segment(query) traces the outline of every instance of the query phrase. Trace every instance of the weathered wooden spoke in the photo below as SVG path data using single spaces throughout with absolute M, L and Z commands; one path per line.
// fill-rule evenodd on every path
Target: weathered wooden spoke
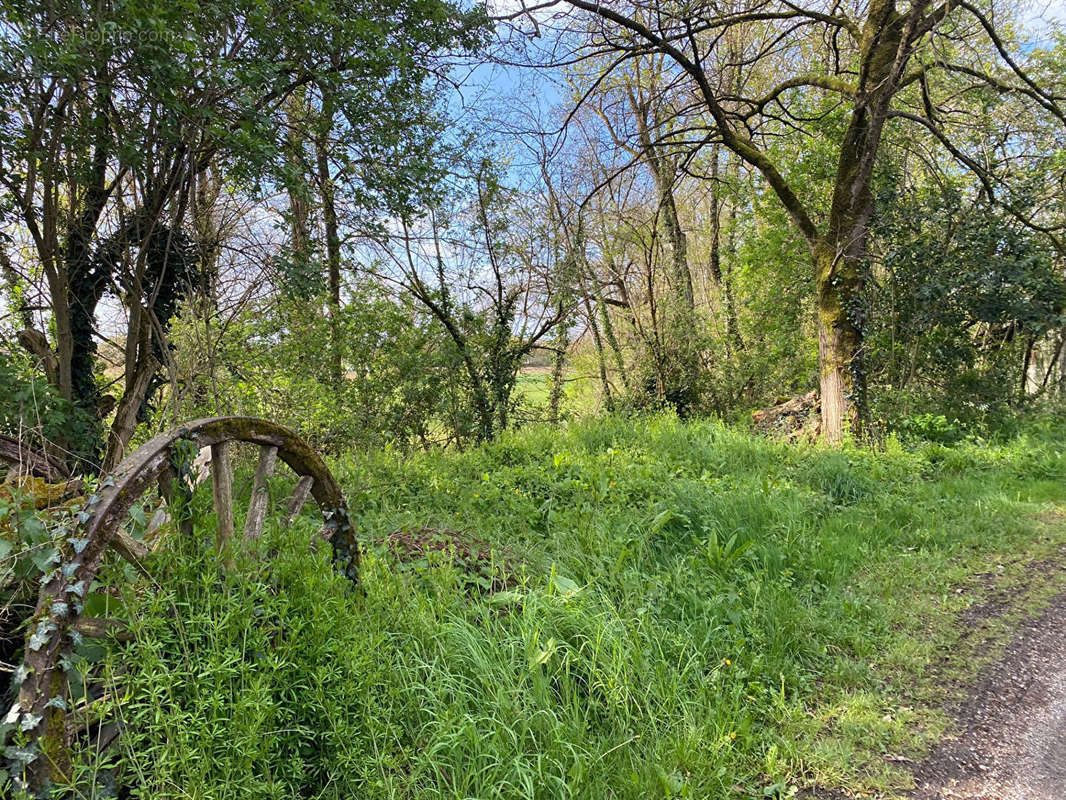
M 133 636 L 125 622 L 121 620 L 95 617 L 80 617 L 73 621 L 71 627 L 81 635 L 88 638 L 105 638 L 112 637 L 121 641 L 127 641 L 132 640 Z
M 63 666 L 73 638 L 81 636 L 124 638 L 130 634 L 121 621 L 82 617 L 83 604 L 109 547 L 145 574 L 150 574 L 152 546 L 122 529 L 141 498 L 157 491 L 161 501 L 148 520 L 148 512 L 141 508 L 140 529 L 155 533 L 171 521 L 179 536 L 192 533 L 185 503 L 200 477 L 192 460 L 197 452 L 210 454 L 213 499 L 218 520 L 218 551 L 228 554 L 234 529 L 232 468 L 233 444 L 248 443 L 260 449 L 242 541 L 260 538 L 270 509 L 269 480 L 279 459 L 298 477 L 295 488 L 280 517 L 290 525 L 311 496 L 317 504 L 325 524 L 320 535 L 331 543 L 335 568 L 353 581 L 358 577 L 359 551 L 340 487 L 320 457 L 290 430 L 269 421 L 239 417 L 201 419 L 155 437 L 127 457 L 103 483 L 103 490 L 88 498 L 82 525 L 63 543 L 61 563 L 43 579 L 37 608 L 28 630 L 18 698 L 3 720 L 32 735 L 34 743 L 29 751 L 22 751 L 20 769 L 31 790 L 38 790 L 52 779 L 70 775 L 67 681 Z
M 252 491 L 244 531 L 244 540 L 253 540 L 258 538 L 262 532 L 270 499 L 269 494 L 268 479 L 272 474 L 276 463 L 278 448 L 273 446 L 263 445 L 260 449 L 260 460 L 254 475 Z
M 294 491 L 287 504 L 285 520 L 286 525 L 291 525 L 300 513 L 307 500 L 313 486 L 314 480 L 313 476 L 308 475 L 300 478 Z
M 228 442 L 224 441 L 211 446 L 211 471 L 214 501 L 217 517 L 217 524 L 218 528 L 216 538 L 217 548 L 221 552 L 232 537 L 234 526 L 232 498 L 232 474 L 229 459 L 229 452 Z
M 109 543 L 110 547 L 128 562 L 143 571 L 145 567 L 144 563 L 151 551 L 145 543 L 134 538 L 123 530 L 119 529 L 113 533 Z

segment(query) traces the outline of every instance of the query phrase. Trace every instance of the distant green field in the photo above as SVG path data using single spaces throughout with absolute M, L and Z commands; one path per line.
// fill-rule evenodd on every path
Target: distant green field
M 599 409 L 598 384 L 581 370 L 571 369 L 565 373 L 564 385 L 563 411 L 580 415 Z M 525 368 L 518 373 L 515 390 L 519 402 L 532 406 L 546 407 L 549 401 L 551 372 L 549 368 L 535 367 Z
M 142 778 L 144 798 L 253 798 L 680 798 L 785 797 L 814 786 L 891 794 L 909 780 L 903 767 L 945 724 L 938 685 L 975 669 L 958 615 L 989 592 L 1015 589 L 1032 600 L 1053 587 L 1025 579 L 1025 564 L 1054 554 L 1066 539 L 1058 513 L 1066 498 L 1062 429 L 1046 429 L 1006 444 L 829 450 L 770 442 L 717 424 L 656 419 L 574 422 L 564 430 L 535 427 L 466 453 L 356 453 L 336 466 L 366 548 L 359 590 L 330 574 L 326 552 L 306 545 L 317 524 L 309 512 L 294 528 L 269 532 L 264 554 L 223 579 L 210 549 L 174 556 L 153 594 L 127 600 L 144 613 L 137 641 L 114 657 L 115 675 L 128 670 L 141 687 L 124 712 L 128 734 L 119 767 Z M 212 524 L 205 498 L 199 527 L 210 541 Z
M 522 371 L 518 374 L 515 389 L 516 393 L 527 402 L 538 404 L 546 404 L 549 398 L 550 384 L 550 371 L 539 368 Z

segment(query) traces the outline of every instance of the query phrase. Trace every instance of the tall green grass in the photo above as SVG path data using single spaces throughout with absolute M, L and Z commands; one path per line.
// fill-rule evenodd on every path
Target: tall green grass
M 116 762 L 118 778 L 142 798 L 650 798 L 785 797 L 813 784 L 879 789 L 906 784 L 895 756 L 915 755 L 944 722 L 928 690 L 938 679 L 928 671 L 959 638 L 954 614 L 980 597 L 980 585 L 958 592 L 974 573 L 1020 574 L 1014 566 L 1047 555 L 1066 539 L 1061 528 L 1036 519 L 1066 499 L 1062 431 L 1053 426 L 1006 443 L 831 450 L 774 443 L 721 425 L 656 419 L 589 421 L 561 430 L 536 427 L 466 453 L 366 453 L 335 464 L 367 548 L 359 590 L 330 574 L 327 556 L 306 545 L 315 525 L 310 514 L 288 530 L 269 530 L 258 558 L 246 557 L 240 575 L 224 575 L 207 547 L 171 555 L 156 589 L 127 597 L 138 619 L 138 640 L 111 654 L 116 686 L 134 687 L 123 713 L 128 732 Z M 444 528 L 492 546 L 498 567 L 514 574 L 507 590 L 487 593 L 443 553 L 404 566 L 384 542 L 396 529 Z

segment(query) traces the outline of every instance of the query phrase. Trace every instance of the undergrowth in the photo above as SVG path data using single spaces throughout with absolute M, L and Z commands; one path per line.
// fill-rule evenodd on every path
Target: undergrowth
M 531 429 L 465 453 L 368 452 L 335 465 L 366 547 L 358 589 L 330 573 L 327 554 L 307 544 L 316 527 L 310 511 L 291 528 L 268 530 L 260 549 L 227 575 L 206 546 L 169 554 L 153 590 L 126 593 L 138 637 L 109 655 L 115 690 L 130 693 L 122 711 L 127 733 L 111 762 L 83 760 L 83 795 L 103 796 L 107 767 L 140 798 L 666 798 L 787 797 L 814 785 L 884 793 L 907 783 L 903 759 L 916 756 L 945 723 L 930 682 L 942 680 L 943 652 L 958 640 L 957 613 L 980 598 L 980 587 L 958 593 L 969 577 L 1004 564 L 1047 557 L 1066 539 L 1060 526 L 1040 523 L 1036 516 L 1066 499 L 1062 429 L 1051 424 L 1005 443 L 830 450 L 771 442 L 720 425 L 657 419 L 585 421 L 565 430 Z M 420 549 L 417 564 L 401 564 L 389 538 L 404 531 L 448 531 L 447 538 L 493 549 L 487 577 L 445 547 Z M 207 513 L 200 524 L 205 542 L 212 537 Z

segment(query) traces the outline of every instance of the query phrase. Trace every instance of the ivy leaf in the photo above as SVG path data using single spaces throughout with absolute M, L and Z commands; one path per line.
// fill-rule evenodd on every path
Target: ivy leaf
M 36 715 L 29 713 L 25 713 L 21 718 L 19 725 L 20 729 L 25 732 L 35 729 L 43 719 L 43 715 Z
M 48 643 L 51 633 L 56 630 L 55 624 L 47 620 L 41 622 L 31 637 L 27 645 L 29 649 L 35 651 L 39 650 Z
M 57 549 L 53 547 L 47 547 L 36 551 L 31 556 L 31 560 L 36 568 L 42 573 L 47 572 L 50 566 L 59 561 L 59 553 Z
M 4 751 L 4 755 L 7 760 L 26 765 L 33 762 L 39 754 L 34 750 L 30 748 L 6 747 Z
M 31 545 L 38 544 L 47 539 L 47 530 L 43 523 L 37 518 L 33 516 L 27 516 L 19 521 L 19 531 L 22 538 Z

